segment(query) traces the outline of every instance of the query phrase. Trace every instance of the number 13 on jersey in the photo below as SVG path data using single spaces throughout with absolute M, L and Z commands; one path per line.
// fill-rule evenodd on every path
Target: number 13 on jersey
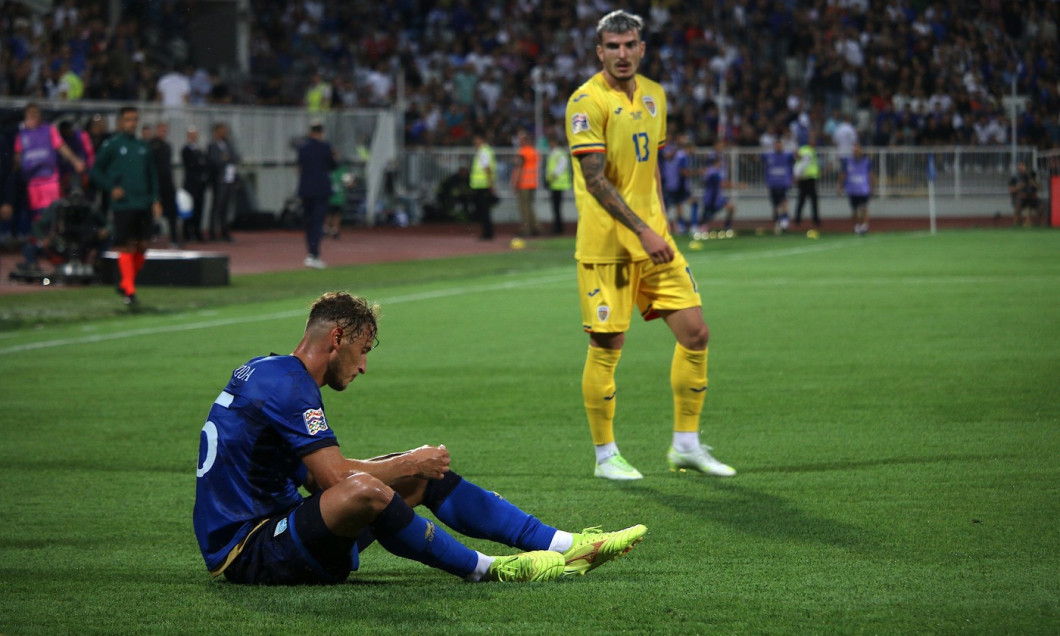
M 650 147 L 648 134 L 643 132 L 633 134 L 632 138 L 635 148 L 636 157 L 638 162 L 644 162 L 648 160 L 650 155 Z

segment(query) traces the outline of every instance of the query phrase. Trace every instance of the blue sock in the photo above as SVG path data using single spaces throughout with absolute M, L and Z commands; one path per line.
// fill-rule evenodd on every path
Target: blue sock
M 549 548 L 556 529 L 546 525 L 496 494 L 467 481 L 450 471 L 444 479 L 430 482 L 423 501 L 441 521 L 454 530 L 470 537 L 492 540 L 524 551 L 545 550 Z
M 429 566 L 441 569 L 456 576 L 465 577 L 475 569 L 478 563 L 478 553 L 461 544 L 439 527 L 414 513 L 398 494 L 394 493 L 393 499 L 371 525 L 372 530 L 380 544 L 391 553 L 406 558 L 416 560 Z

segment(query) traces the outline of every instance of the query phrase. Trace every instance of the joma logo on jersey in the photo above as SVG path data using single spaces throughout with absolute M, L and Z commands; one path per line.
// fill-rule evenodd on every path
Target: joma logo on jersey
M 328 426 L 322 409 L 308 409 L 303 414 L 303 418 L 307 431 L 311 436 L 323 431 L 328 430 Z

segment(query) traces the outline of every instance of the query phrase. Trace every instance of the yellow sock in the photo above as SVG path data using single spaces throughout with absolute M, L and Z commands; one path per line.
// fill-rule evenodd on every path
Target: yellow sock
M 607 349 L 589 346 L 582 381 L 583 399 L 594 445 L 608 444 L 614 442 L 613 421 L 615 410 L 615 372 L 621 353 L 621 349 Z
M 670 379 L 674 397 L 674 432 L 698 432 L 700 425 L 700 415 L 706 394 L 707 386 L 707 350 L 699 351 L 688 350 L 678 343 L 676 343 L 671 368 Z

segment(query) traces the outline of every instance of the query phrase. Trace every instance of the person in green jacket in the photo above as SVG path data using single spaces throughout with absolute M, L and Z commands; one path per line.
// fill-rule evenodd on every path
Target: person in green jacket
M 147 246 L 154 230 L 155 222 L 163 213 L 159 197 L 158 178 L 150 149 L 144 141 L 136 136 L 139 124 L 139 113 L 136 107 L 126 106 L 119 111 L 118 132 L 104 143 L 90 172 L 91 179 L 100 188 L 110 193 L 111 207 L 114 217 L 114 249 L 119 252 L 118 264 L 120 276 L 118 291 L 128 306 L 137 303 L 135 279 L 145 262 Z
M 332 193 L 328 200 L 328 213 L 326 217 L 323 232 L 325 236 L 329 236 L 335 239 L 339 239 L 343 213 L 347 206 L 349 190 L 353 188 L 356 182 L 355 176 L 349 166 L 339 166 L 330 173 L 330 178 Z

